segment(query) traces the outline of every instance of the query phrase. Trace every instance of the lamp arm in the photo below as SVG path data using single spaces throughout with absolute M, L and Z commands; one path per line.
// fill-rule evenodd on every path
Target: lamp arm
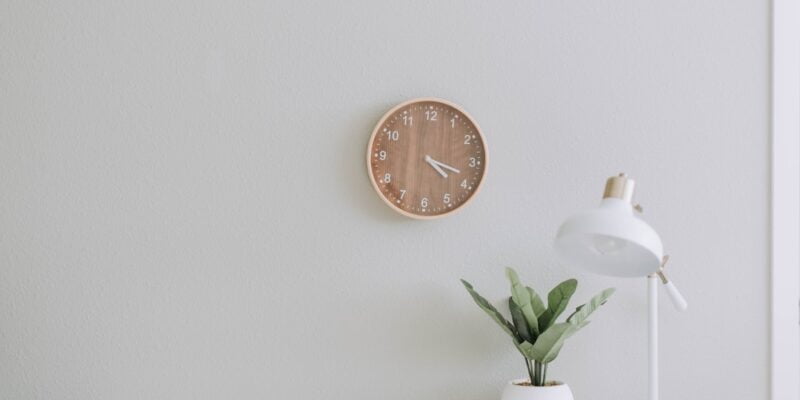
M 662 270 L 658 271 L 657 274 L 661 280 L 665 287 L 672 303 L 677 310 L 681 311 L 685 311 L 688 307 L 688 303 L 674 284 L 668 279 L 664 273 L 662 268 Z
M 680 292 L 674 284 L 669 280 L 665 285 L 666 288 L 672 302 L 676 309 L 680 311 L 684 311 L 688 308 L 688 304 Z

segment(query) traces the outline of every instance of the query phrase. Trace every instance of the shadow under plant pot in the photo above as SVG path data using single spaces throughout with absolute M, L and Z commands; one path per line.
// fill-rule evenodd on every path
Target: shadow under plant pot
M 572 393 L 568 385 L 560 382 L 548 382 L 546 386 L 531 386 L 529 379 L 521 378 L 508 383 L 503 392 L 501 400 L 574 400 Z

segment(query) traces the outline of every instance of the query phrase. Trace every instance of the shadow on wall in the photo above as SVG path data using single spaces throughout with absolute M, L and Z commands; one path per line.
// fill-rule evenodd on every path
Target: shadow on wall
M 349 118 L 344 124 L 344 129 L 337 133 L 338 140 L 336 141 L 338 158 L 336 163 L 343 168 L 334 168 L 337 174 L 336 181 L 342 184 L 334 186 L 341 196 L 333 196 L 329 198 L 338 198 L 345 203 L 345 207 L 358 209 L 360 213 L 365 213 L 370 219 L 393 223 L 410 221 L 409 219 L 393 211 L 380 200 L 370 182 L 366 162 L 366 153 L 371 133 L 383 114 L 392 107 L 391 101 L 384 106 L 374 105 L 364 108 L 359 112 L 352 112 L 348 114 Z

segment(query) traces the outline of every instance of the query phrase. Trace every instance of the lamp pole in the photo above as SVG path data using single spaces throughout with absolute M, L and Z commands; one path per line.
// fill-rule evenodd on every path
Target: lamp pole
M 658 400 L 659 390 L 659 374 L 658 367 L 659 363 L 658 340 L 658 288 L 657 275 L 654 273 L 647 276 L 648 319 L 648 400 Z
M 676 309 L 680 311 L 684 311 L 688 308 L 688 304 L 676 287 L 667 277 L 664 271 L 665 266 L 669 259 L 669 255 L 664 255 L 659 269 L 655 272 L 647 276 L 648 298 L 648 380 L 648 400 L 658 400 L 659 396 L 659 360 L 658 337 L 658 280 L 664 285 L 671 300 Z

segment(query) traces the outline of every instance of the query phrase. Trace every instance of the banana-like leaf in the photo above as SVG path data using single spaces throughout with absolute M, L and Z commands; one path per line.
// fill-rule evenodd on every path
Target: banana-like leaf
M 590 323 L 592 321 L 585 320 L 580 323 L 576 325 L 574 324 L 572 325 L 575 325 L 575 328 L 567 334 L 567 338 L 571 337 L 573 335 L 581 329 Z
M 517 273 L 513 268 L 508 267 L 506 270 L 506 274 L 511 284 L 512 298 L 513 302 L 519 307 L 527 323 L 530 332 L 534 335 L 539 335 L 540 331 L 537 317 L 531 302 L 531 295 L 525 286 L 520 283 Z
M 534 345 L 527 341 L 520 342 L 522 343 L 514 341 L 515 345 L 522 355 L 527 359 L 533 359 L 532 357 L 533 347 Z
M 513 298 L 509 298 L 509 307 L 512 318 L 513 325 L 514 325 L 519 336 L 523 340 L 531 343 L 535 342 L 535 337 L 531 333 L 528 327 L 528 325 L 520 308 L 516 304 L 513 300 Z
M 513 325 L 507 321 L 503 315 L 489 302 L 475 291 L 472 285 L 468 282 L 462 279 L 461 281 L 477 305 L 487 313 L 507 334 L 511 336 L 515 343 L 521 341 Z
M 569 322 L 555 324 L 550 327 L 539 336 L 531 351 L 531 358 L 538 362 L 546 364 L 554 360 L 558 355 L 566 338 L 570 336 L 577 327 Z
M 538 325 L 543 332 L 553 325 L 558 317 L 562 314 L 568 304 L 570 299 L 575 292 L 577 287 L 577 280 L 573 279 L 569 279 L 557 285 L 548 295 L 548 308 L 539 318 Z
M 531 304 L 533 308 L 534 312 L 538 318 L 540 316 L 545 312 L 546 308 L 542 300 L 536 291 L 530 287 L 526 287 L 531 297 Z
M 591 298 L 589 302 L 576 308 L 576 310 L 567 318 L 567 322 L 577 325 L 579 325 L 583 322 L 595 311 L 601 306 L 607 302 L 611 295 L 615 292 L 615 288 L 608 288 Z

